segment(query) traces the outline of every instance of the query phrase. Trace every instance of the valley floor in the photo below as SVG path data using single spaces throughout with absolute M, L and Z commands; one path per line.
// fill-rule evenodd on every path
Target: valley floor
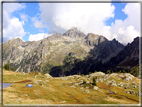
M 3 82 L 6 83 L 14 83 L 9 87 L 3 89 L 3 104 L 33 104 L 139 104 L 139 86 L 140 82 L 138 78 L 134 77 L 132 80 L 126 81 L 122 78 L 120 78 L 124 76 L 113 75 L 109 75 L 99 76 L 97 78 L 97 87 L 95 87 L 91 84 L 92 82 L 92 78 L 88 76 L 81 76 L 77 75 L 64 77 L 49 77 L 45 75 L 36 72 L 30 73 L 15 72 L 3 70 Z M 25 86 L 28 84 L 34 85 L 31 87 Z M 87 84 L 83 84 L 83 80 L 85 80 Z M 122 75 L 124 73 L 122 73 L 118 75 Z M 111 84 L 115 82 L 115 85 Z

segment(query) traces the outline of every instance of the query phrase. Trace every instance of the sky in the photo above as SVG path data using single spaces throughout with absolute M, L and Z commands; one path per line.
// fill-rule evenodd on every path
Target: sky
M 11 39 L 17 38 L 21 38 L 24 41 L 37 41 L 56 33 L 60 33 L 62 34 L 64 33 L 71 28 L 74 27 L 78 28 L 81 31 L 86 34 L 91 33 L 97 34 L 101 35 L 105 37 L 109 40 L 111 40 L 115 38 L 117 40 L 121 43 L 125 45 L 128 43 L 132 42 L 134 38 L 140 36 L 140 4 L 138 3 L 111 3 L 113 2 L 107 3 L 28 3 L 24 2 L 26 3 L 3 3 L 3 42 L 5 42 Z

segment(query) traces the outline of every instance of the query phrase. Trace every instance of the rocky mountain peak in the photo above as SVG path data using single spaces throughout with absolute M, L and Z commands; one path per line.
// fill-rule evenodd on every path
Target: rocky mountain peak
M 117 41 L 115 38 L 111 41 Z
M 22 45 L 24 42 L 22 39 L 18 38 L 14 39 L 13 39 L 7 42 L 10 42 L 11 45 L 15 45 L 13 44 L 18 45 Z
M 98 34 L 88 33 L 86 37 L 85 37 L 87 45 L 92 46 L 96 46 L 100 44 L 101 42 L 108 41 L 105 37 L 97 35 Z
M 62 40 L 64 38 L 61 36 L 64 36 L 60 33 L 56 33 L 52 35 L 48 37 L 47 36 L 47 40 L 51 41 L 54 40 Z
M 80 31 L 75 27 L 73 27 L 69 30 L 78 31 Z
M 80 37 L 84 38 L 86 35 L 82 32 L 76 28 L 74 27 L 72 27 L 72 28 L 66 31 L 63 35 L 64 36 L 70 37 L 73 38 L 80 38 Z

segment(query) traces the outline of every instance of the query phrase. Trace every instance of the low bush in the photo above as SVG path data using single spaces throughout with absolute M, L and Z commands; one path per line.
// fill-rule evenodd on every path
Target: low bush
M 96 79 L 97 78 L 93 78 L 93 85 L 96 86 L 97 86 Z
M 4 67 L 5 70 L 9 70 L 10 69 L 10 65 L 9 64 L 5 64 Z

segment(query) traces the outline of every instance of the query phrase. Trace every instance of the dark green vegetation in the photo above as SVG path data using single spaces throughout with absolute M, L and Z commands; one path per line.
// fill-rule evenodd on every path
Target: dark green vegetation
M 97 86 L 96 79 L 94 76 L 93 81 L 93 85 L 96 86 Z
M 109 70 L 108 69 L 106 73 L 109 74 L 112 72 Z
M 9 64 L 5 64 L 4 67 L 5 70 L 10 70 L 10 65 Z
M 135 66 L 131 69 L 130 73 L 136 77 L 140 76 L 139 75 L 139 65 L 136 66 Z
M 12 71 L 15 71 L 15 68 L 13 66 L 9 69 Z

